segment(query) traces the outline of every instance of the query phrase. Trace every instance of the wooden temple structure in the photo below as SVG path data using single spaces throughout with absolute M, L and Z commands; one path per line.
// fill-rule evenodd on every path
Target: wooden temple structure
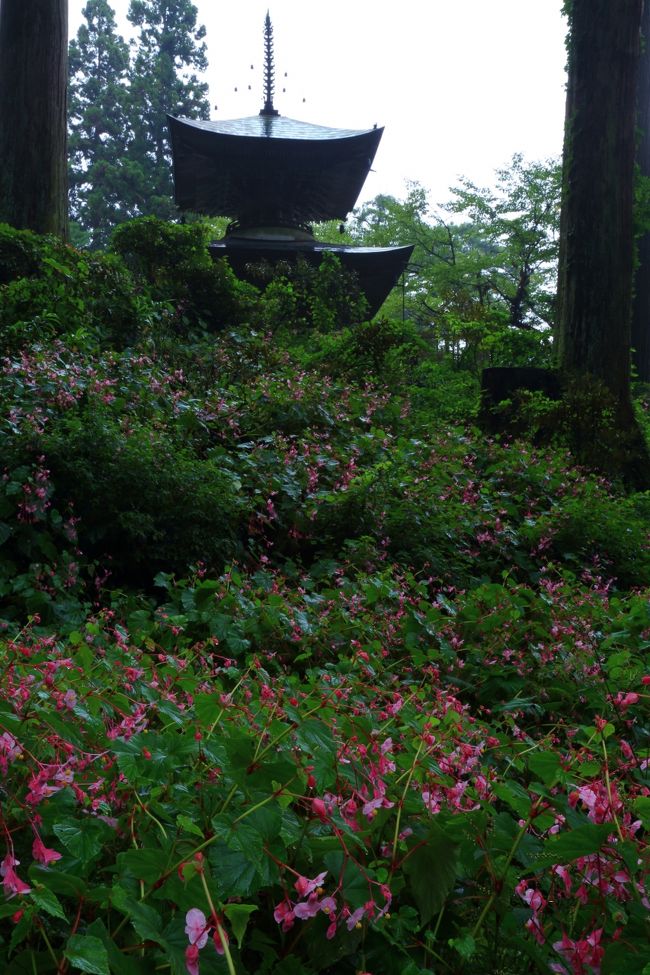
M 371 248 L 316 241 L 310 224 L 330 220 L 344 221 L 353 208 L 373 162 L 384 129 L 341 130 L 282 117 L 273 105 L 274 85 L 273 31 L 268 12 L 264 32 L 264 105 L 258 115 L 229 121 L 199 121 L 168 116 L 171 135 L 176 205 L 183 210 L 211 216 L 227 216 L 231 220 L 225 236 L 209 245 L 213 259 L 227 257 L 237 276 L 246 279 L 248 266 L 264 262 L 295 262 L 301 257 L 318 266 L 325 252 L 336 254 L 345 269 L 355 272 L 368 302 L 370 317 L 376 313 L 406 267 L 414 246 Z

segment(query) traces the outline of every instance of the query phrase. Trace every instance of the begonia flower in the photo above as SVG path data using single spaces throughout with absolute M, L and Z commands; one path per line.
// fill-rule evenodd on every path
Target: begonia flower
M 327 874 L 326 870 L 311 880 L 300 875 L 294 884 L 294 887 L 301 897 L 305 897 L 321 886 Z
M 208 939 L 208 926 L 206 918 L 204 914 L 200 909 L 192 908 L 187 912 L 185 930 L 191 945 L 197 945 L 197 950 L 204 947 Z
M 195 944 L 190 944 L 186 947 L 185 954 L 185 960 L 186 968 L 189 974 L 190 975 L 199 975 L 199 947 Z
M 53 849 L 45 847 L 40 837 L 36 837 L 33 843 L 32 850 L 32 854 L 35 860 L 47 867 L 51 863 L 56 861 L 62 858 L 62 854 Z

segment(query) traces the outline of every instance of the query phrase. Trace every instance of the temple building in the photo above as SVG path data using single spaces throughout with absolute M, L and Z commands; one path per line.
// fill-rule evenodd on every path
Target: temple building
M 355 272 L 368 302 L 370 317 L 376 313 L 406 267 L 414 246 L 372 248 L 320 242 L 314 238 L 311 223 L 333 220 L 344 221 L 356 203 L 375 156 L 384 129 L 375 127 L 367 130 L 342 130 L 298 121 L 281 116 L 273 105 L 274 81 L 273 34 L 268 12 L 265 25 L 264 105 L 259 115 L 228 121 L 198 121 L 168 116 L 171 135 L 176 203 L 180 209 L 209 216 L 227 216 L 230 220 L 226 235 L 209 246 L 214 260 L 226 256 L 238 277 L 247 278 L 247 267 L 262 262 L 295 261 L 302 257 L 317 266 L 326 252 L 335 254 L 345 268 Z

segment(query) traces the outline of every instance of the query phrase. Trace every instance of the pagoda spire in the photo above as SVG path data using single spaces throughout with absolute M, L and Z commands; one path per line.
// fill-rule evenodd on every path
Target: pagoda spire
M 274 62 L 273 39 L 273 30 L 268 9 L 267 11 L 264 28 L 264 96 L 265 100 L 263 109 L 258 113 L 262 116 L 278 116 L 279 112 L 274 108 L 273 101 L 275 67 Z

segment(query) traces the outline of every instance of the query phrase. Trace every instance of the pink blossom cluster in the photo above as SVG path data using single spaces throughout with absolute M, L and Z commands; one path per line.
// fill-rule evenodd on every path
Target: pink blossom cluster
M 370 899 L 363 905 L 352 911 L 345 904 L 337 915 L 337 904 L 334 896 L 325 896 L 322 886 L 328 871 L 324 871 L 312 879 L 300 875 L 293 885 L 298 894 L 298 900 L 291 900 L 288 896 L 275 907 L 274 918 L 285 933 L 292 928 L 296 919 L 305 920 L 315 917 L 320 911 L 328 916 L 329 923 L 326 933 L 327 939 L 331 940 L 335 935 L 339 924 L 343 923 L 350 932 L 365 918 L 378 920 L 388 912 L 392 898 L 390 890 L 385 884 L 378 885 L 385 902 L 383 907 L 378 910 L 374 900 Z
M 584 938 L 574 941 L 564 932 L 562 938 L 553 944 L 555 951 L 559 953 L 570 968 L 558 962 L 553 962 L 550 966 L 551 970 L 559 975 L 600 975 L 601 963 L 604 953 L 604 949 L 600 943 L 603 929 L 601 928 L 593 931 Z
M 274 919 L 282 926 L 282 930 L 286 932 L 292 928 L 296 919 L 306 920 L 315 916 L 320 912 L 327 914 L 330 920 L 336 916 L 336 900 L 332 897 L 322 897 L 322 886 L 328 871 L 324 871 L 311 880 L 303 876 L 299 876 L 294 885 L 298 895 L 298 901 L 292 901 L 287 897 L 274 908 Z
M 199 908 L 192 908 L 187 912 L 185 929 L 189 942 L 185 952 L 185 963 L 189 975 L 199 975 L 199 952 L 207 943 L 211 930 L 213 943 L 217 953 L 223 955 L 229 940 L 221 920 L 214 916 L 209 920 Z

